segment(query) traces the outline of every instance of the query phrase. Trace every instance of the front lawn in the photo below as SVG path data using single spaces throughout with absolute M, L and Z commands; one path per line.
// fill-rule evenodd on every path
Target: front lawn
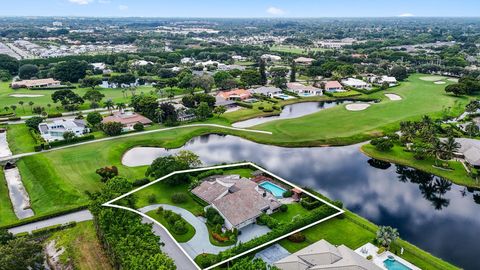
M 300 218 L 304 215 L 310 212 L 310 211 L 301 206 L 300 203 L 292 203 L 290 204 L 286 204 L 288 208 L 289 209 L 285 212 L 277 211 L 278 212 L 272 214 L 271 216 L 281 222 L 289 223 L 295 218 Z
M 187 232 L 184 234 L 176 234 L 172 229 L 170 225 L 162 215 L 157 214 L 156 210 L 155 210 L 145 213 L 159 222 L 164 226 L 165 226 L 175 239 L 177 242 L 181 243 L 188 242 L 195 235 L 196 231 L 194 227 L 182 218 L 186 224 Z

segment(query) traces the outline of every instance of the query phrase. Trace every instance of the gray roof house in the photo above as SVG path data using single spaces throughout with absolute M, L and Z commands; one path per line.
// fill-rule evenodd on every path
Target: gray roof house
M 278 94 L 282 93 L 282 91 L 281 89 L 276 87 L 263 86 L 261 87 L 248 90 L 253 94 L 259 94 L 271 97 L 276 94 Z
M 457 152 L 462 156 L 463 156 L 466 162 L 475 167 L 480 167 L 480 140 L 465 138 L 459 138 L 455 139 L 461 146 L 459 150 Z
M 380 270 L 381 268 L 364 258 L 347 247 L 343 245 L 336 247 L 323 239 L 274 263 L 275 266 L 283 270 L 312 270 L 317 269 L 352 270 Z

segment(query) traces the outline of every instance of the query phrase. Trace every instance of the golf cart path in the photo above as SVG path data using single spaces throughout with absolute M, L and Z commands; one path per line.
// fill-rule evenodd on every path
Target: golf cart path
M 271 135 L 272 133 L 267 131 L 248 129 L 231 127 L 215 124 L 191 124 L 188 125 L 173 127 L 158 129 L 126 134 L 112 137 L 108 137 L 95 140 L 82 142 L 75 144 L 68 145 L 38 152 L 33 152 L 23 153 L 6 157 L 0 158 L 0 162 L 18 159 L 22 157 L 36 155 L 40 153 L 51 152 L 74 147 L 95 143 L 119 139 L 124 138 L 156 133 L 168 131 L 172 130 L 189 128 L 196 127 L 211 127 L 220 128 L 228 130 L 242 131 L 247 132 L 253 133 L 266 134 Z

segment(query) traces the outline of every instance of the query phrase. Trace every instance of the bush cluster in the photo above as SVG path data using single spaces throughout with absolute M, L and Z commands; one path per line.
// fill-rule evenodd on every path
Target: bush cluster
M 273 229 L 277 228 L 280 224 L 280 222 L 276 219 L 267 214 L 263 214 L 259 216 L 256 221 L 258 225 L 265 225 L 271 229 Z
M 178 193 L 174 193 L 171 198 L 172 202 L 176 204 L 186 203 L 185 202 L 187 201 L 188 197 L 185 193 L 180 193 L 180 192 Z
M 305 241 L 306 239 L 305 235 L 301 232 L 298 232 L 293 234 L 288 237 L 288 240 L 295 243 L 300 243 Z
M 322 202 L 318 200 L 316 200 L 310 197 L 305 197 L 301 199 L 300 203 L 302 207 L 308 210 L 312 210 L 322 205 Z

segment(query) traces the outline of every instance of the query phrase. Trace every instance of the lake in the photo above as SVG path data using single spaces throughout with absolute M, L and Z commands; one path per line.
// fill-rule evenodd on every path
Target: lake
M 300 186 L 308 186 L 335 200 L 341 200 L 347 208 L 379 225 L 387 225 L 398 228 L 402 238 L 435 255 L 466 269 L 479 269 L 477 254 L 480 249 L 480 238 L 477 231 L 480 226 L 480 192 L 455 185 L 438 177 L 410 168 L 372 160 L 358 151 L 360 145 L 341 147 L 303 148 L 287 148 L 258 144 L 238 137 L 218 135 L 207 135 L 192 139 L 179 149 L 168 150 L 157 148 L 133 148 L 124 155 L 122 162 L 131 166 L 148 165 L 158 156 L 173 154 L 181 150 L 190 150 L 198 154 L 205 165 L 243 161 L 252 161 L 266 168 L 276 174 Z

